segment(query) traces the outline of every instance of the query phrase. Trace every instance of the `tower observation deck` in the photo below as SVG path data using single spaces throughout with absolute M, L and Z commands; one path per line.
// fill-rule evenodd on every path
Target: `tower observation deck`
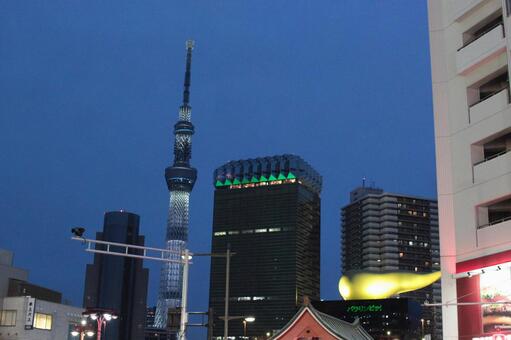
M 175 252 L 175 260 L 179 260 L 180 252 L 185 249 L 188 239 L 189 215 L 189 197 L 197 177 L 197 170 L 190 166 L 192 143 L 192 136 L 194 132 L 194 127 L 191 121 L 191 107 L 189 103 L 190 96 L 192 51 L 195 43 L 189 39 L 186 43 L 186 67 L 184 83 L 183 102 L 179 109 L 179 119 L 174 126 L 174 163 L 165 169 L 165 178 L 170 194 L 166 233 L 166 248 Z M 167 316 L 169 308 L 176 308 L 181 306 L 183 264 L 166 262 L 162 265 L 159 291 L 154 326 L 158 328 L 166 328 Z

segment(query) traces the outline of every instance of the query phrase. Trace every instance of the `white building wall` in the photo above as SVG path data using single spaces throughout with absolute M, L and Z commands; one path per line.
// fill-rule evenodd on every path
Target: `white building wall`
M 49 302 L 41 300 L 36 300 L 36 312 L 46 314 L 52 314 L 52 330 L 47 330 L 33 329 L 25 330 L 26 301 L 26 297 L 8 297 L 0 301 L 0 310 L 16 310 L 16 326 L 0 326 L 0 340 L 66 340 L 70 339 L 69 334 L 69 326 L 72 324 L 77 326 L 80 322 L 82 313 L 84 309 L 76 307 Z
M 481 158 L 481 148 L 473 145 L 511 126 L 511 109 L 506 91 L 473 106 L 473 93 L 467 88 L 482 81 L 501 68 L 509 69 L 510 22 L 506 12 L 504 0 L 428 0 L 433 97 L 436 152 L 442 276 L 442 298 L 444 303 L 457 301 L 456 282 L 452 277 L 456 270 L 456 263 L 511 249 L 511 222 L 505 222 L 478 230 L 478 206 L 511 195 L 511 162 L 506 160 L 509 155 L 474 166 L 477 157 Z M 495 29 L 463 48 L 463 34 L 500 8 L 503 13 L 506 38 Z M 457 306 L 443 306 L 443 325 L 444 339 L 458 339 Z

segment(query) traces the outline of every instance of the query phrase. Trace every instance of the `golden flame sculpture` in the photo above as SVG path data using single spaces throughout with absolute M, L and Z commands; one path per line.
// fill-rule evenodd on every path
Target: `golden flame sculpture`
M 439 271 L 435 272 L 422 274 L 417 273 L 397 272 L 377 273 L 379 272 L 359 272 L 344 274 L 339 281 L 339 291 L 342 297 L 347 300 L 384 299 L 399 294 L 420 289 L 425 287 L 435 282 L 441 277 L 441 273 Z

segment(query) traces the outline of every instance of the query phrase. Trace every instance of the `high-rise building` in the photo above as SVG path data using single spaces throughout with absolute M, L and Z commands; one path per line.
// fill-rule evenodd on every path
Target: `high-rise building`
M 509 83 L 509 70 L 511 42 L 511 0 L 429 0 L 429 22 L 436 153 L 438 200 L 439 207 L 444 339 L 473 339 L 487 337 L 498 333 L 511 335 L 511 315 L 509 305 L 487 303 L 511 301 L 511 205 L 511 113 Z
M 192 143 L 192 137 L 195 128 L 191 122 L 191 107 L 189 103 L 190 91 L 192 51 L 195 43 L 189 39 L 186 44 L 187 53 L 186 58 L 186 67 L 184 83 L 183 102 L 179 109 L 179 120 L 174 126 L 174 163 L 165 169 L 165 178 L 170 194 L 166 234 L 166 248 L 174 253 L 170 258 L 180 260 L 182 251 L 186 248 L 188 238 L 189 216 L 189 197 L 197 177 L 197 170 L 190 166 Z M 181 306 L 183 264 L 167 262 L 162 265 L 159 292 L 155 320 L 155 328 L 165 328 L 167 324 L 167 317 L 169 308 L 176 308 Z
M 342 224 L 341 228 L 342 240 L 341 272 L 356 271 L 404 271 L 422 273 L 440 270 L 440 261 L 438 231 L 438 213 L 436 201 L 413 196 L 388 193 L 381 189 L 370 187 L 358 187 L 350 193 L 350 203 L 342 208 Z M 441 339 L 441 314 L 440 309 L 428 308 L 423 308 L 422 315 L 423 323 L 421 331 L 425 334 L 432 334 L 434 339 Z M 441 299 L 440 283 L 436 283 L 425 288 L 399 295 L 414 300 L 421 304 L 427 301 L 431 303 L 439 303 Z
M 229 316 L 237 317 L 229 322 L 229 337 L 240 337 L 246 332 L 247 336 L 264 336 L 282 328 L 294 315 L 302 303 L 305 296 L 315 299 L 320 298 L 320 195 L 322 178 L 311 166 L 298 156 L 292 154 L 228 162 L 214 171 L 214 205 L 212 247 L 212 253 L 225 253 L 228 248 L 235 253 L 230 262 Z M 224 314 L 226 274 L 226 259 L 214 256 L 211 261 L 210 297 L 209 304 L 214 314 L 214 323 L 213 337 L 218 338 L 224 336 Z M 256 321 L 244 325 L 242 317 L 253 316 Z
M 87 264 L 83 304 L 85 308 L 101 308 L 114 311 L 118 315 L 118 319 L 110 322 L 106 328 L 105 337 L 112 340 L 136 340 L 143 339 L 146 317 L 146 308 L 148 277 L 148 269 L 143 268 L 143 259 L 107 255 L 96 253 L 94 257 L 94 264 Z M 105 212 L 103 232 L 97 232 L 96 239 L 98 240 L 144 246 L 144 236 L 139 235 L 139 215 L 123 211 Z M 96 250 L 106 250 L 106 245 L 96 244 Z M 112 251 L 124 251 L 124 249 L 115 249 L 111 246 Z M 135 255 L 143 255 L 141 250 L 140 253 Z

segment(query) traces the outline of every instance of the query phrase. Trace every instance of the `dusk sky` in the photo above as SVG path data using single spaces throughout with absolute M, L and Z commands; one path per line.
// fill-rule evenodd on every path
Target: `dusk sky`
M 197 131 L 193 138 L 192 166 L 198 168 L 198 180 L 192 193 L 189 247 L 193 253 L 210 251 L 213 199 L 213 169 L 230 160 L 290 153 L 300 155 L 323 176 L 322 208 L 321 294 L 323 299 L 338 299 L 337 282 L 340 276 L 340 208 L 348 202 L 349 191 L 361 184 L 363 177 L 388 191 L 436 198 L 433 124 L 426 1 L 416 0 L 323 0 L 265 1 L 215 0 L 190 1 L 148 0 L 131 1 L 74 0 L 48 1 L 0 0 L 0 204 L 1 220 L 0 247 L 15 252 L 15 265 L 30 270 L 30 281 L 60 291 L 76 306 L 82 303 L 85 265 L 93 260 L 80 244 L 69 239 L 72 226 L 85 226 L 89 238 L 102 228 L 104 211 L 124 209 L 141 215 L 141 231 L 146 237 L 146 245 L 163 247 L 169 196 L 163 169 L 173 161 L 173 128 L 181 101 L 185 59 L 185 41 L 190 38 L 197 41 L 193 56 L 191 96 L 192 120 Z M 190 310 L 207 310 L 209 282 L 209 258 L 196 258 L 190 272 Z M 160 263 L 144 263 L 150 269 L 149 306 L 156 303 Z

